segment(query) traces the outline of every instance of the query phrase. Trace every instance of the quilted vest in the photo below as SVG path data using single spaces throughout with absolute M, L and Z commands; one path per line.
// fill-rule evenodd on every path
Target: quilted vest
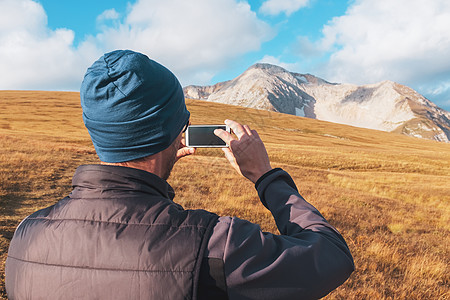
M 195 299 L 202 258 L 212 229 L 217 220 L 217 215 L 201 210 L 186 210 L 172 201 L 173 191 L 167 183 L 155 175 L 144 171 L 129 168 L 97 165 L 86 165 L 78 168 L 73 179 L 74 190 L 71 194 L 54 205 L 30 215 L 18 227 L 11 242 L 6 263 L 6 288 L 9 299 Z

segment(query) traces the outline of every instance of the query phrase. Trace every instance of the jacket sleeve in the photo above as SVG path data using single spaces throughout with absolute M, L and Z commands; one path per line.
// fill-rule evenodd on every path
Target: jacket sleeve
M 257 184 L 257 191 L 262 202 L 271 212 L 276 222 L 280 235 L 262 232 L 259 226 L 239 218 L 221 217 L 215 227 L 208 245 L 208 257 L 223 260 L 227 293 L 230 299 L 316 299 L 324 296 L 344 282 L 350 275 L 354 269 L 353 259 L 344 240 L 335 228 L 331 226 L 317 210 L 300 196 L 294 182 L 287 172 L 278 169 L 267 174 Z

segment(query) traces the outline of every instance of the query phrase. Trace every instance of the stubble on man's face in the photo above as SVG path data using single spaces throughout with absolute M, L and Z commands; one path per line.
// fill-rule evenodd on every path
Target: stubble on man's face
M 175 163 L 176 163 L 177 153 L 180 147 L 181 140 L 181 136 L 177 137 L 175 141 L 171 144 L 167 150 L 168 151 L 167 156 L 167 161 L 166 168 L 164 168 L 165 172 L 164 172 L 162 177 L 165 181 L 166 180 L 170 177 L 170 175 Z
M 169 178 L 174 165 L 176 160 L 176 156 L 174 156 L 173 159 L 168 160 L 166 171 L 163 175 L 163 179 L 165 180 L 169 180 L 167 179 Z

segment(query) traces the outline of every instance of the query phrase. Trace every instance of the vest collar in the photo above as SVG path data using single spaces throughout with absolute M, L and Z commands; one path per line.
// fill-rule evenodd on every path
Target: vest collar
M 72 184 L 74 189 L 80 188 L 95 189 L 103 191 L 121 190 L 122 191 L 127 190 L 144 192 L 152 194 L 160 194 L 164 197 L 173 200 L 175 194 L 173 188 L 164 180 L 158 176 L 143 170 L 120 166 L 103 165 L 97 164 L 93 164 L 91 165 L 83 165 L 78 167 L 73 177 Z

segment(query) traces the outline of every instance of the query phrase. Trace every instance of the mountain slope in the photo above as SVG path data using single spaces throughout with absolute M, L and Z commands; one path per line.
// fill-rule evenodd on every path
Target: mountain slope
M 406 135 L 446 142 L 450 142 L 450 113 L 440 108 L 424 97 L 410 88 L 391 81 L 386 81 L 374 84 L 359 86 L 355 85 L 330 83 L 322 79 L 309 74 L 292 73 L 280 67 L 268 64 L 255 64 L 235 79 L 210 86 L 189 86 L 184 88 L 186 98 L 198 99 L 273 111 L 365 128 L 401 133 Z

